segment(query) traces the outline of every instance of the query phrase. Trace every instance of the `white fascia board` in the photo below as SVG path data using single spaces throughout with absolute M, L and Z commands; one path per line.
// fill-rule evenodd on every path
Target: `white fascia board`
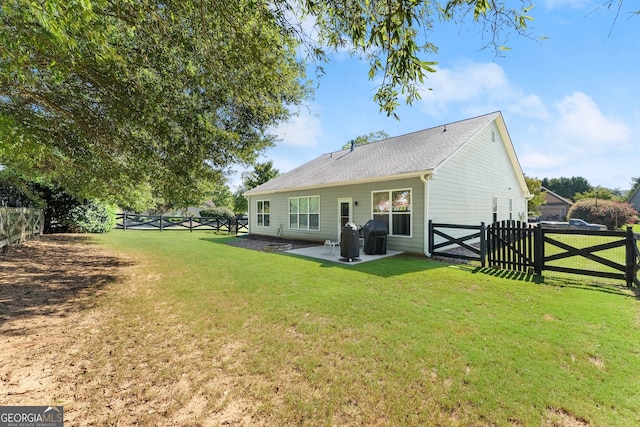
M 426 170 L 424 171 L 408 172 L 400 174 L 376 177 L 366 178 L 357 180 L 336 182 L 324 184 L 286 188 L 268 191 L 264 191 L 252 193 L 248 196 L 244 197 L 252 197 L 258 195 L 274 194 L 283 193 L 288 193 L 294 191 L 301 191 L 314 190 L 333 187 L 345 186 L 371 183 L 410 178 L 419 178 L 422 176 L 432 174 L 433 170 Z

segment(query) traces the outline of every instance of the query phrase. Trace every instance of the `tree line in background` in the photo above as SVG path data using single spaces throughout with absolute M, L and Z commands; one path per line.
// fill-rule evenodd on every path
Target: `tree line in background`
M 0 174 L 0 199 L 5 206 L 32 207 L 45 210 L 45 224 L 44 229 L 46 233 L 65 232 L 105 232 L 111 229 L 115 221 L 116 206 L 97 199 L 81 199 L 67 192 L 60 186 L 39 181 L 27 181 L 4 169 Z M 613 229 L 636 222 L 638 214 L 627 201 L 628 197 L 640 183 L 640 177 L 631 179 L 632 189 L 625 193 L 617 189 L 609 189 L 599 186 L 593 186 L 583 177 L 568 177 L 538 179 L 525 176 L 528 188 L 533 197 L 528 203 L 529 214 L 539 215 L 541 206 L 546 203 L 543 188 L 550 190 L 574 203 L 568 217 L 578 217 L 587 221 L 604 224 Z M 212 192 L 209 199 L 211 205 L 202 207 L 201 216 L 215 216 L 226 217 L 246 214 L 248 210 L 247 201 L 243 194 L 247 191 L 278 176 L 280 171 L 274 168 L 272 160 L 256 164 L 253 170 L 242 173 L 242 183 L 234 193 L 226 183 Z M 145 213 L 160 214 L 166 212 L 167 207 L 159 206 Z
M 640 184 L 640 177 L 631 178 L 631 188 L 628 192 L 617 189 L 611 189 L 600 186 L 593 186 L 583 177 L 544 178 L 540 180 L 536 178 L 525 177 L 529 190 L 533 197 L 528 203 L 529 215 L 540 216 L 540 207 L 546 203 L 544 189 L 549 190 L 573 203 L 567 214 L 567 218 L 579 218 L 589 222 L 603 224 L 610 229 L 615 229 L 638 222 L 638 211 L 628 202 L 628 198 Z

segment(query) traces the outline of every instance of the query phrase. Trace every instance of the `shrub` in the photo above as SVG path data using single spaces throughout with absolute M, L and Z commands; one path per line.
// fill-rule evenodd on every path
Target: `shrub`
M 209 217 L 228 218 L 234 218 L 235 216 L 234 212 L 230 209 L 226 207 L 215 207 L 207 209 L 200 210 L 200 217 Z
M 67 225 L 69 232 L 86 233 L 103 233 L 107 232 L 113 228 L 115 224 L 115 209 L 112 208 L 98 201 L 92 200 L 79 204 L 72 208 L 65 216 L 63 222 Z
M 615 230 L 625 225 L 635 223 L 637 217 L 637 213 L 629 203 L 621 202 L 616 202 L 608 200 L 601 200 L 589 199 L 576 202 L 571 208 L 568 213 L 568 218 L 579 218 L 591 223 L 597 223 L 605 225 L 611 230 Z

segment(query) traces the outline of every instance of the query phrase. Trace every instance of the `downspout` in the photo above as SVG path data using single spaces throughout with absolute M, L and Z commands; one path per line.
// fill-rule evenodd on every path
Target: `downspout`
M 429 251 L 429 235 L 428 224 L 430 216 L 429 211 L 429 182 L 432 177 L 432 173 L 428 173 L 426 174 L 420 175 L 420 179 L 424 184 L 424 218 L 423 249 L 425 256 L 430 257 L 431 255 Z
M 249 196 L 243 195 L 247 200 L 247 222 L 248 234 L 251 234 L 250 229 L 251 231 L 251 223 L 252 219 L 251 212 L 251 197 Z

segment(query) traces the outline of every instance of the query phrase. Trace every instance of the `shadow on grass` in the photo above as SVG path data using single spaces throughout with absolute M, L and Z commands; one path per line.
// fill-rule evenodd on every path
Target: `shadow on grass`
M 449 266 L 446 264 L 430 260 L 424 257 L 420 257 L 403 254 L 388 257 L 362 263 L 351 263 L 326 261 L 315 259 L 300 255 L 289 254 L 289 256 L 318 263 L 320 268 L 339 268 L 385 278 L 435 269 L 447 267 Z
M 302 255 L 288 253 L 286 257 L 317 263 L 320 268 L 340 268 L 383 277 L 391 277 L 404 274 L 429 270 L 439 268 L 448 267 L 448 264 L 430 260 L 423 256 L 403 254 L 360 263 L 356 262 L 352 263 L 329 261 Z M 217 244 L 229 244 L 233 246 L 258 252 L 265 242 L 272 241 L 292 242 L 294 244 L 302 244 L 308 246 L 317 246 L 319 242 L 301 242 L 283 239 L 271 238 L 264 240 L 260 240 L 253 247 L 249 247 L 241 245 L 233 245 L 241 240 L 233 236 L 228 237 L 212 238 L 201 238 L 201 240 Z
M 517 272 L 477 266 L 477 263 L 450 263 L 432 260 L 423 256 L 417 255 L 403 254 L 359 264 L 353 264 L 316 259 L 301 255 L 287 254 L 291 257 L 318 263 L 321 268 L 342 268 L 383 277 L 391 277 L 409 273 L 425 271 L 434 269 L 454 267 L 475 274 L 483 274 L 499 278 L 550 286 L 591 290 L 625 296 L 634 296 L 629 293 L 633 292 L 636 298 L 640 299 L 640 288 L 629 289 L 624 285 L 601 283 L 589 283 L 587 278 L 578 279 L 552 276 L 536 275 L 531 273 Z M 204 238 L 200 240 L 220 244 L 228 244 L 239 240 L 235 235 L 216 238 Z M 289 241 L 284 239 L 272 238 L 266 238 L 275 241 Z M 311 245 L 315 245 L 319 243 L 306 242 Z
M 11 247 L 6 254 L 0 256 L 0 268 L 2 272 L 0 279 L 0 326 L 4 326 L 7 321 L 40 316 L 56 316 L 63 317 L 70 313 L 90 307 L 94 302 L 91 298 L 107 285 L 122 280 L 120 268 L 133 263 L 110 255 L 93 244 L 91 237 L 74 235 L 45 235 L 41 238 Z M 2 328 L 2 333 L 16 335 L 25 333 L 28 331 L 6 329 Z
M 460 265 L 458 268 L 468 271 L 473 274 L 482 274 L 505 279 L 532 283 L 560 288 L 567 288 L 594 291 L 640 299 L 640 293 L 637 288 L 630 289 L 623 284 L 589 282 L 589 278 L 575 277 L 577 278 L 539 275 L 540 276 L 529 273 L 509 271 L 485 267 L 481 267 L 469 265 Z

